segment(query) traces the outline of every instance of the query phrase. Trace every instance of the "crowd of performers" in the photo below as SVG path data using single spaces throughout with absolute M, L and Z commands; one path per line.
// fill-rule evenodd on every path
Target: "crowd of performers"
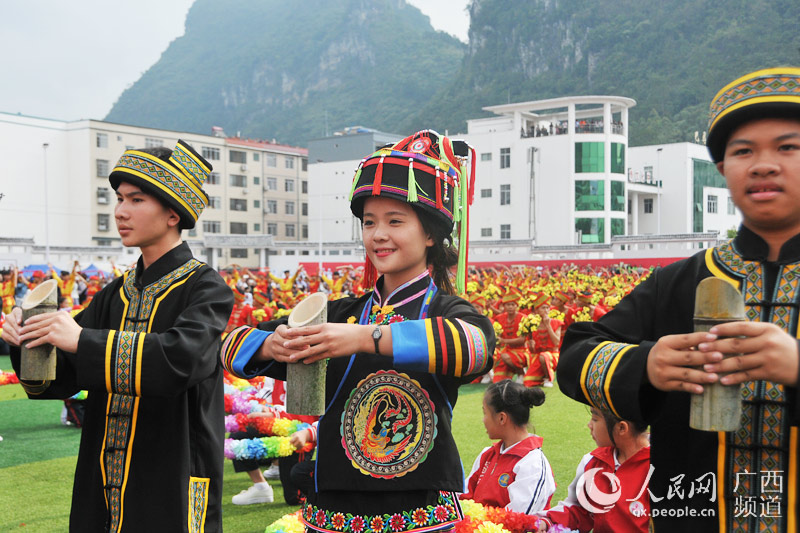
M 558 268 L 497 265 L 489 268 L 471 268 L 466 286 L 467 299 L 493 323 L 497 339 L 493 371 L 482 379 L 499 385 L 508 397 L 508 384 L 514 381 L 515 393 L 521 396 L 521 390 L 552 386 L 564 332 L 574 322 L 595 321 L 613 308 L 620 299 L 647 277 L 651 270 L 623 265 L 604 267 L 565 265 Z M 235 472 L 247 472 L 254 485 L 234 496 L 233 502 L 239 505 L 273 502 L 274 497 L 268 479 L 280 479 L 287 504 L 302 503 L 314 464 L 310 461 L 316 442 L 316 418 L 291 415 L 284 410 L 285 391 L 282 382 L 263 377 L 245 381 L 225 372 L 226 458 L 233 461 Z M 535 523 L 515 515 L 546 513 L 555 487 L 552 470 L 541 452 L 541 437 L 526 435 L 501 449 L 504 439 L 480 454 L 465 482 L 466 497 L 478 503 L 464 507 L 483 516 L 481 503 L 507 510 L 495 520 L 533 528 Z M 296 272 L 286 271 L 279 277 L 268 269 L 249 269 L 235 265 L 220 272 L 233 293 L 235 302 L 225 333 L 287 315 L 296 304 L 312 292 L 324 291 L 330 300 L 364 294 L 363 269 L 349 266 L 311 276 L 301 266 Z M 21 301 L 21 296 L 46 279 L 56 279 L 61 293 L 60 308 L 75 314 L 88 305 L 95 293 L 121 273 L 115 265 L 108 276 L 82 274 L 76 261 L 71 272 L 52 270 L 46 273 L 38 270 L 26 276 L 15 270 L 4 271 L 0 289 L 5 313 Z M 500 491 L 481 489 L 476 492 L 482 459 L 493 454 L 517 465 L 517 483 L 508 480 Z M 82 398 L 67 399 L 62 422 L 81 426 L 73 411 L 80 410 Z M 572 517 L 583 525 L 587 518 L 568 509 L 581 506 L 574 501 L 556 508 L 563 523 Z M 536 494 L 529 494 L 538 484 L 522 482 L 531 469 L 545 481 Z M 484 406 L 484 420 L 491 439 L 495 437 L 486 418 L 500 416 L 501 408 Z M 527 423 L 510 424 L 521 432 Z M 598 444 L 608 445 L 608 439 L 597 438 Z M 469 513 L 462 529 L 471 524 Z M 519 501 L 536 502 L 532 507 Z M 590 453 L 580 466 L 592 459 Z M 513 409 L 504 407 L 505 416 Z

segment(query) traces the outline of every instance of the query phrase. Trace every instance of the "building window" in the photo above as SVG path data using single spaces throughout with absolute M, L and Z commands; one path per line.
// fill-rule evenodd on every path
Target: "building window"
M 301 215 L 304 216 L 308 216 L 308 203 L 304 202 L 302 203 L 301 204 Z
M 252 156 L 254 162 L 259 162 L 260 160 L 260 154 L 258 153 L 253 153 Z
M 209 197 L 209 202 L 208 207 L 212 209 L 221 209 L 221 197 L 216 196 L 213 196 Z
M 288 237 L 295 237 L 295 224 L 286 224 L 285 227 L 285 236 Z
M 294 167 L 294 157 L 287 156 L 286 158 L 285 156 L 285 168 L 288 169 L 293 169 Z
M 261 202 L 260 200 L 254 200 L 253 203 L 255 209 L 260 209 L 261 205 L 260 206 Z
M 247 200 L 243 199 L 230 198 L 230 210 L 235 211 L 247 211 Z
M 625 207 L 625 183 L 621 181 L 610 181 L 611 203 L 611 211 L 624 211 Z
M 109 226 L 110 216 L 109 214 L 97 214 L 97 227 L 98 231 L 102 231 L 104 232 L 109 230 Z
M 267 177 L 266 180 L 266 189 L 269 190 L 277 190 L 277 178 L 273 177 Z
M 261 229 L 261 224 L 259 223 L 254 223 L 254 232 L 259 233 L 260 233 Z
M 481 237 L 491 237 L 492 235 L 492 228 L 490 227 L 488 228 L 481 228 Z
M 483 198 L 488 198 L 492 197 L 492 189 L 488 188 L 490 189 L 481 189 L 481 192 L 480 197 Z
M 480 160 L 483 161 L 491 161 L 492 159 L 492 154 L 490 153 L 481 153 Z
M 108 135 L 105 133 L 97 133 L 96 136 L 96 146 L 99 148 L 107 148 L 108 146 Z
M 500 169 L 510 168 L 510 148 L 500 148 Z
M 600 211 L 604 210 L 604 182 L 600 180 L 581 180 L 575 182 L 575 211 Z
M 218 221 L 203 221 L 203 232 L 212 234 L 221 232 L 221 223 Z
M 303 171 L 307 171 L 308 162 L 307 158 L 301 158 L 301 170 Z
M 238 175 L 232 174 L 229 176 L 230 180 L 230 186 L 235 187 L 247 187 L 247 179 L 245 175 Z
M 306 180 L 302 180 L 301 183 L 301 193 L 304 194 L 308 194 L 308 181 Z
M 162 147 L 163 145 L 163 141 L 162 139 L 152 138 L 145 138 L 145 148 L 149 148 Z
M 277 156 L 274 154 L 266 154 L 266 165 L 269 167 L 276 167 L 277 165 Z
M 188 236 L 191 237 L 196 237 L 197 235 L 197 228 L 195 227 L 188 230 Z
M 305 224 L 301 226 L 301 238 L 306 239 L 308 239 L 308 225 Z
M 643 201 L 643 210 L 645 214 L 652 214 L 653 212 L 653 199 L 651 198 L 645 198 Z
M 230 222 L 230 234 L 247 234 L 247 223 L 241 222 Z
M 109 188 L 105 187 L 98 187 L 96 192 L 97 194 L 97 203 L 106 205 L 110 204 L 111 200 L 111 193 Z
M 242 249 L 232 248 L 230 254 L 231 258 L 247 258 L 248 256 L 248 249 Z
M 511 196 L 510 188 L 510 184 L 501 184 L 500 187 L 500 205 L 509 205 Z
M 276 236 L 277 234 L 277 223 L 267 223 L 267 233 L 271 235 Z
M 247 160 L 247 153 L 242 151 L 230 150 L 229 153 L 229 162 L 234 163 L 246 164 Z
M 275 200 L 267 200 L 266 203 L 266 213 L 269 214 L 277 214 L 277 201 Z
M 611 167 L 610 169 L 611 173 L 621 174 L 625 174 L 625 146 L 621 143 L 611 143 Z
M 577 218 L 575 224 L 575 230 L 580 233 L 580 244 L 589 244 L 604 243 L 604 218 Z
M 294 192 L 295 188 L 295 181 L 292 179 L 286 179 L 285 182 L 285 192 Z
M 734 215 L 736 214 L 735 209 L 735 205 L 731 197 L 727 197 L 727 211 L 728 215 Z
M 253 184 L 256 185 L 260 185 L 260 177 L 256 177 L 258 176 L 254 177 L 253 178 Z
M 201 154 L 203 158 L 210 161 L 213 160 L 220 160 L 220 149 L 216 147 L 207 147 L 203 146 L 201 149 Z
M 97 177 L 103 178 L 107 178 L 109 173 L 109 160 L 96 159 L 96 165 Z
M 294 215 L 295 213 L 295 202 L 293 201 L 286 201 L 285 204 L 285 214 L 288 215 Z
M 220 176 L 219 172 L 211 172 L 209 175 L 208 179 L 206 180 L 206 184 L 211 185 L 216 185 L 220 184 Z
M 717 203 L 718 197 L 715 195 L 709 195 L 707 199 L 707 212 L 710 214 L 716 214 L 717 212 Z
M 604 146 L 603 142 L 585 142 L 581 143 L 575 143 L 575 173 L 599 172 L 600 173 L 604 172 Z
M 611 222 L 611 235 L 612 237 L 620 235 L 624 235 L 625 233 L 626 220 L 624 219 L 612 218 L 610 222 Z
M 511 225 L 509 224 L 501 224 L 500 227 L 500 239 L 506 240 L 511 238 Z

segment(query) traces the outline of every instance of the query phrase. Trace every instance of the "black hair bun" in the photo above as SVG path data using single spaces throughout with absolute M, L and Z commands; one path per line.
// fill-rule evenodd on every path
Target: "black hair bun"
M 546 396 L 542 389 L 539 387 L 532 387 L 530 388 L 526 388 L 522 395 L 522 399 L 525 405 L 529 407 L 540 406 L 545 402 Z

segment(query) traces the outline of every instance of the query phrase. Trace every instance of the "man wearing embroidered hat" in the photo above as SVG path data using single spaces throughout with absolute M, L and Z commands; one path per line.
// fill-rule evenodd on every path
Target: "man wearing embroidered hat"
M 123 245 L 140 248 L 141 254 L 135 269 L 130 270 L 97 293 L 89 306 L 72 320 L 67 313 L 50 313 L 32 317 L 22 327 L 18 310 L 5 324 L 2 337 L 13 346 L 12 363 L 19 372 L 20 343 L 34 346 L 47 342 L 58 347 L 55 381 L 21 382 L 28 396 L 35 399 L 66 398 L 83 389 L 89 390 L 73 491 L 70 530 L 83 532 L 200 531 L 221 531 L 221 508 L 224 420 L 222 372 L 217 363 L 220 337 L 232 309 L 231 291 L 216 271 L 193 258 L 188 245 L 181 240 L 181 229 L 193 228 L 208 199 L 201 187 L 212 167 L 187 144 L 180 140 L 174 150 L 162 148 L 126 151 L 108 178 L 117 195 L 115 219 Z
M 597 323 L 576 323 L 569 328 L 563 347 L 558 380 L 563 391 L 574 398 L 626 419 L 643 420 L 651 424 L 652 472 L 649 482 L 655 531 L 797 531 L 798 519 L 799 460 L 798 327 L 800 248 L 800 68 L 784 67 L 752 72 L 726 85 L 711 102 L 707 147 L 744 219 L 735 239 L 654 272 Z M 705 384 L 718 383 L 742 388 L 742 421 L 739 431 L 718 433 L 693 430 L 688 427 L 690 395 L 702 392 Z M 693 333 L 694 298 L 698 281 L 714 276 L 733 284 L 744 296 L 747 321 L 716 325 L 708 333 Z

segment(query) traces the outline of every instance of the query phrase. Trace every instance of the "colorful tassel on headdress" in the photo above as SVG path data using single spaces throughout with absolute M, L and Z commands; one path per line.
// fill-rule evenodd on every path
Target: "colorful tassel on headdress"
M 437 166 L 435 176 L 436 198 L 436 208 L 439 210 L 443 210 L 442 192 L 441 175 Z
M 460 194 L 455 198 L 455 202 L 458 206 L 456 210 L 459 214 L 460 225 L 459 226 L 459 245 L 457 269 L 456 280 L 456 290 L 457 294 L 461 295 L 465 294 L 466 282 L 468 242 L 468 185 L 465 180 L 466 176 L 466 168 L 463 164 L 460 169 Z
M 372 189 L 372 196 L 379 196 L 381 191 L 384 156 L 382 155 L 379 160 L 376 170 L 373 184 Z
M 476 154 L 475 149 L 470 147 L 471 173 L 470 172 L 469 187 L 468 204 L 472 206 L 474 199 L 474 191 L 476 171 Z
M 362 282 L 362 286 L 365 290 L 369 290 L 374 288 L 376 282 L 378 277 L 376 268 L 369 258 L 369 256 L 365 254 L 364 270 Z
M 407 202 L 418 202 L 418 198 L 416 182 L 415 176 L 413 168 L 413 158 L 409 158 L 408 183 L 408 189 Z
M 352 202 L 353 195 L 357 184 L 361 174 L 363 165 L 366 159 L 362 159 L 360 163 L 352 183 L 351 189 L 349 197 L 349 201 Z

